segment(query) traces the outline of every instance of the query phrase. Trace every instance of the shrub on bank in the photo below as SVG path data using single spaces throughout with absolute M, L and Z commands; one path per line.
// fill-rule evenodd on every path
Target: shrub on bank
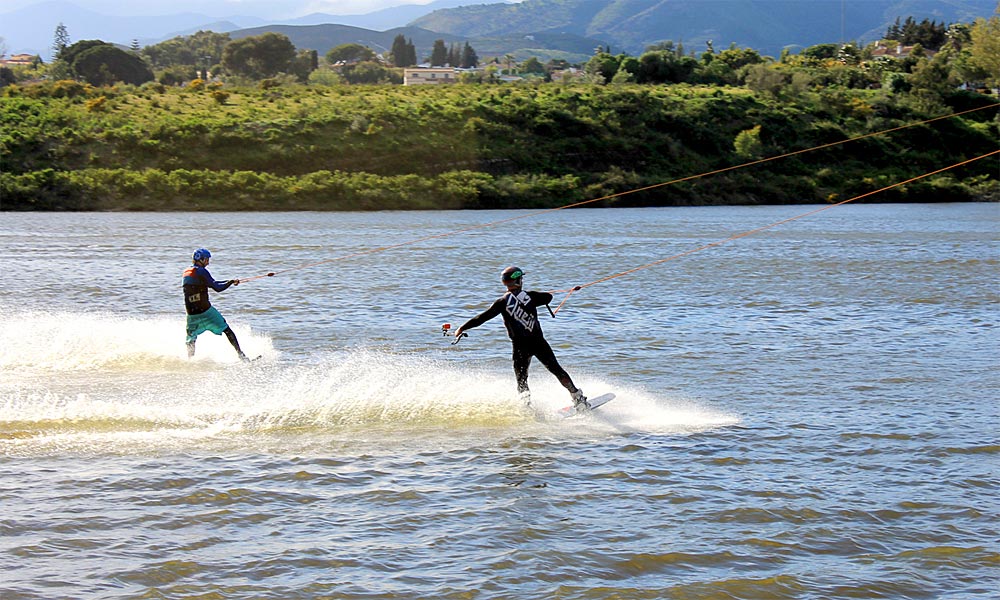
M 595 183 L 586 185 L 574 176 L 513 175 L 496 177 L 471 170 L 452 171 L 432 177 L 409 175 L 390 176 L 322 170 L 302 176 L 282 176 L 250 171 L 172 170 L 87 169 L 75 171 L 44 170 L 18 174 L 0 173 L 0 210 L 144 211 L 155 210 L 192 211 L 239 211 L 300 210 L 335 211 L 383 210 L 548 208 L 628 192 L 622 196 L 599 201 L 592 206 L 715 205 L 724 197 L 727 204 L 760 204 L 838 201 L 899 181 L 886 178 L 863 180 L 846 194 L 823 187 L 809 177 L 783 177 L 755 183 L 750 173 L 733 173 L 632 193 L 637 188 L 626 182 L 640 183 L 616 171 L 600 175 Z M 964 182 L 948 174 L 909 184 L 868 200 L 875 202 L 995 201 L 1000 198 L 1000 182 L 983 175 Z
M 320 171 L 301 176 L 280 176 L 249 171 L 221 171 L 180 169 L 169 172 L 153 169 L 142 171 L 122 169 L 88 169 L 69 171 L 45 170 L 20 174 L 0 173 L 0 210 L 225 210 L 396 210 L 461 208 L 476 205 L 481 194 L 503 196 L 507 184 L 497 182 L 490 176 L 470 171 L 453 171 L 429 178 L 412 175 L 384 176 L 362 173 Z

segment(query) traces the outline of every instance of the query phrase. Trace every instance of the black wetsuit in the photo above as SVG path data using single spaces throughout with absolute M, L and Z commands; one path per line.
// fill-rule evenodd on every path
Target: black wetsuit
M 521 291 L 516 294 L 508 292 L 498 299 L 485 311 L 461 326 L 462 331 L 474 328 L 499 315 L 503 316 L 504 323 L 513 346 L 512 360 L 519 392 L 528 391 L 528 370 L 532 356 L 536 357 L 560 382 L 568 391 L 573 392 L 577 389 L 568 374 L 559 364 L 551 348 L 543 335 L 538 318 L 537 308 L 549 304 L 552 300 L 552 295 L 546 292 L 528 291 Z

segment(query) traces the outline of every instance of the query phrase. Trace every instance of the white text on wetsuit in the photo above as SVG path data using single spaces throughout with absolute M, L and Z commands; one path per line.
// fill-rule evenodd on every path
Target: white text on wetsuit
M 531 314 L 524 308 L 520 302 L 521 298 L 509 293 L 505 309 L 506 312 L 525 328 L 529 333 L 533 331 L 536 321 L 536 317 Z M 522 292 L 524 302 L 530 301 L 530 297 L 524 292 Z

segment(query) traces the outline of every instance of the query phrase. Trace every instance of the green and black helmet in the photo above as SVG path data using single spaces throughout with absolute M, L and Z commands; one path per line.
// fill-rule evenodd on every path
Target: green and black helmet
M 501 273 L 503 283 L 514 282 L 520 283 L 524 273 L 519 267 L 511 266 L 503 270 L 502 275 Z

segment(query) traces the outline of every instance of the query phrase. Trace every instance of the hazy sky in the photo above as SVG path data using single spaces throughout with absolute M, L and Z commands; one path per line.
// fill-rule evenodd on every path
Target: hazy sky
M 127 16 L 141 16 L 171 14 L 187 12 L 203 14 L 214 17 L 239 16 L 255 16 L 263 18 L 294 18 L 317 12 L 332 14 L 362 14 L 389 7 L 406 4 L 427 4 L 432 0 L 135 0 L 131 1 L 115 0 L 57 0 L 108 15 Z M 7 12 L 31 5 L 40 4 L 44 0 L 0 0 L 0 13 Z M 483 2 L 472 0 L 470 4 Z

